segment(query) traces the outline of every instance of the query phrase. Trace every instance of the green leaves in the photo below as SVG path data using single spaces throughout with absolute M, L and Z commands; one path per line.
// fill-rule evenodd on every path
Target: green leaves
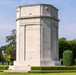
M 11 45 L 12 48 L 16 47 L 16 30 L 15 29 L 11 31 L 11 35 L 6 37 L 6 42 Z
M 16 56 L 16 53 L 13 53 L 13 52 L 16 52 L 15 50 L 16 50 L 16 30 L 15 29 L 11 31 L 11 35 L 6 37 L 6 42 L 8 42 L 7 48 L 6 48 L 6 55 L 10 55 L 11 56 L 11 59 L 10 59 L 12 61 L 12 60 L 15 60 L 16 58 L 15 56 Z M 14 55 L 14 58 L 13 55 Z M 13 54 L 12 53 L 13 53 Z
M 11 35 L 7 36 L 6 35 L 6 39 L 7 45 L 0 47 L 0 62 L 4 62 L 7 61 L 8 63 L 16 59 L 16 30 L 15 29 L 11 31 Z M 3 50 L 3 54 L 2 52 Z
M 5 55 L 5 60 L 8 62 L 12 61 L 11 60 L 11 55 Z
M 63 53 L 63 64 L 64 66 L 68 66 L 73 65 L 73 54 L 71 50 L 65 50 Z
M 62 58 L 63 58 L 63 52 L 66 50 L 72 50 L 74 57 L 75 59 L 76 57 L 76 40 L 74 39 L 75 40 L 70 40 L 70 41 L 65 38 L 60 38 L 59 41 L 59 57 Z
M 68 40 L 67 42 L 66 38 L 60 38 L 59 41 L 59 57 L 62 58 L 63 58 L 63 54 L 64 50 L 68 49 L 69 47 Z

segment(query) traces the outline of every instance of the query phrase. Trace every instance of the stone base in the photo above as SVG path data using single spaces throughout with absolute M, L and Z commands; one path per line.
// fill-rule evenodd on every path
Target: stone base
M 61 66 L 61 62 L 59 61 L 41 61 L 41 66 Z
M 37 65 L 38 64 L 34 65 L 30 65 L 26 64 L 26 61 L 22 62 L 23 63 L 16 61 L 14 62 L 14 66 L 9 66 L 9 67 L 8 71 L 13 72 L 13 71 L 18 72 L 27 72 L 31 70 L 31 66 L 59 66 L 61 65 L 61 62 L 59 61 L 42 61 L 41 60 L 40 65 L 39 64 Z M 34 63 L 34 62 L 33 61 L 33 63 Z
M 26 61 L 21 61 L 23 62 L 18 61 L 14 61 L 14 65 L 13 66 L 9 66 L 8 70 L 12 71 L 10 70 L 15 71 L 21 71 L 26 72 L 32 69 L 31 68 L 29 65 L 26 65 Z
M 28 61 L 30 60 L 26 61 L 14 61 L 14 66 L 40 66 L 40 60 L 34 60 Z
M 27 72 L 31 70 L 31 67 L 29 66 L 9 66 L 8 70 L 11 71 L 17 71 L 15 72 L 19 71 L 20 73 L 20 71 L 25 72 Z

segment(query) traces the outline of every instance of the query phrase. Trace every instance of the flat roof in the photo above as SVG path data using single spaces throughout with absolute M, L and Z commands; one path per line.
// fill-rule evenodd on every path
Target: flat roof
M 43 5 L 51 6 L 57 10 L 59 10 L 57 8 L 50 4 L 31 4 L 27 5 L 22 5 L 17 7 L 17 8 L 22 7 L 34 6 Z

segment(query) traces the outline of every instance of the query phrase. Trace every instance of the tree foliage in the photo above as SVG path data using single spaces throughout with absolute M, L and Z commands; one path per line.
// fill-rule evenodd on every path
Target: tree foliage
M 69 47 L 68 40 L 67 42 L 66 38 L 60 38 L 59 41 L 59 57 L 62 58 L 63 58 L 63 54 L 64 50 L 68 49 Z
M 14 51 L 11 51 L 11 59 L 12 61 L 16 60 L 16 50 L 12 50 Z
M 68 40 L 65 38 L 60 38 L 59 41 L 59 57 L 62 58 L 63 58 L 63 52 L 66 50 L 72 50 L 74 57 L 75 59 L 76 57 L 76 40 L 75 39 L 73 40 Z
M 72 50 L 74 57 L 75 59 L 76 57 L 76 40 L 72 40 L 68 41 L 69 43 L 69 49 Z
M 8 44 L 13 48 L 11 49 L 15 49 L 16 45 L 16 30 L 15 29 L 11 31 L 11 35 L 6 37 L 6 42 L 8 42 Z
M 15 52 L 16 48 L 16 30 L 12 30 L 11 33 L 11 35 L 6 37 L 6 42 L 8 42 L 8 46 L 7 44 L 8 47 L 6 49 L 6 55 L 10 55 L 11 56 L 11 60 L 15 60 L 16 58 L 16 50 Z M 13 57 L 13 55 L 14 55 L 14 56 Z
M 8 62 L 8 66 L 10 61 L 11 63 L 11 55 L 5 55 L 5 62 L 6 60 Z
M 6 39 L 7 45 L 0 47 L 0 60 L 2 63 L 3 60 L 6 61 L 9 63 L 11 61 L 15 60 L 16 58 L 16 30 L 15 29 L 11 31 L 11 35 L 7 36 L 6 35 Z M 3 54 L 2 52 L 3 50 Z M 4 59 L 5 59 L 6 60 L 4 60 Z
M 2 46 L 1 48 L 0 46 L 0 62 L 4 63 L 3 62 L 5 61 L 4 56 L 6 48 L 6 46 Z

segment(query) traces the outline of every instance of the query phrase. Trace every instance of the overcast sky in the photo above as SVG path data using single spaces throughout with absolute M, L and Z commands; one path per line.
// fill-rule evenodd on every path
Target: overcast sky
M 53 5 L 57 8 L 59 9 L 59 20 L 60 18 L 59 27 L 59 38 L 64 37 L 68 39 L 69 40 L 76 39 L 76 0 L 0 0 L 0 46 L 2 46 L 6 44 L 5 41 L 5 37 L 11 34 L 11 31 L 16 28 L 16 20 L 15 22 L 16 18 L 16 7 L 19 6 L 29 4 L 40 4 L 45 3 Z

